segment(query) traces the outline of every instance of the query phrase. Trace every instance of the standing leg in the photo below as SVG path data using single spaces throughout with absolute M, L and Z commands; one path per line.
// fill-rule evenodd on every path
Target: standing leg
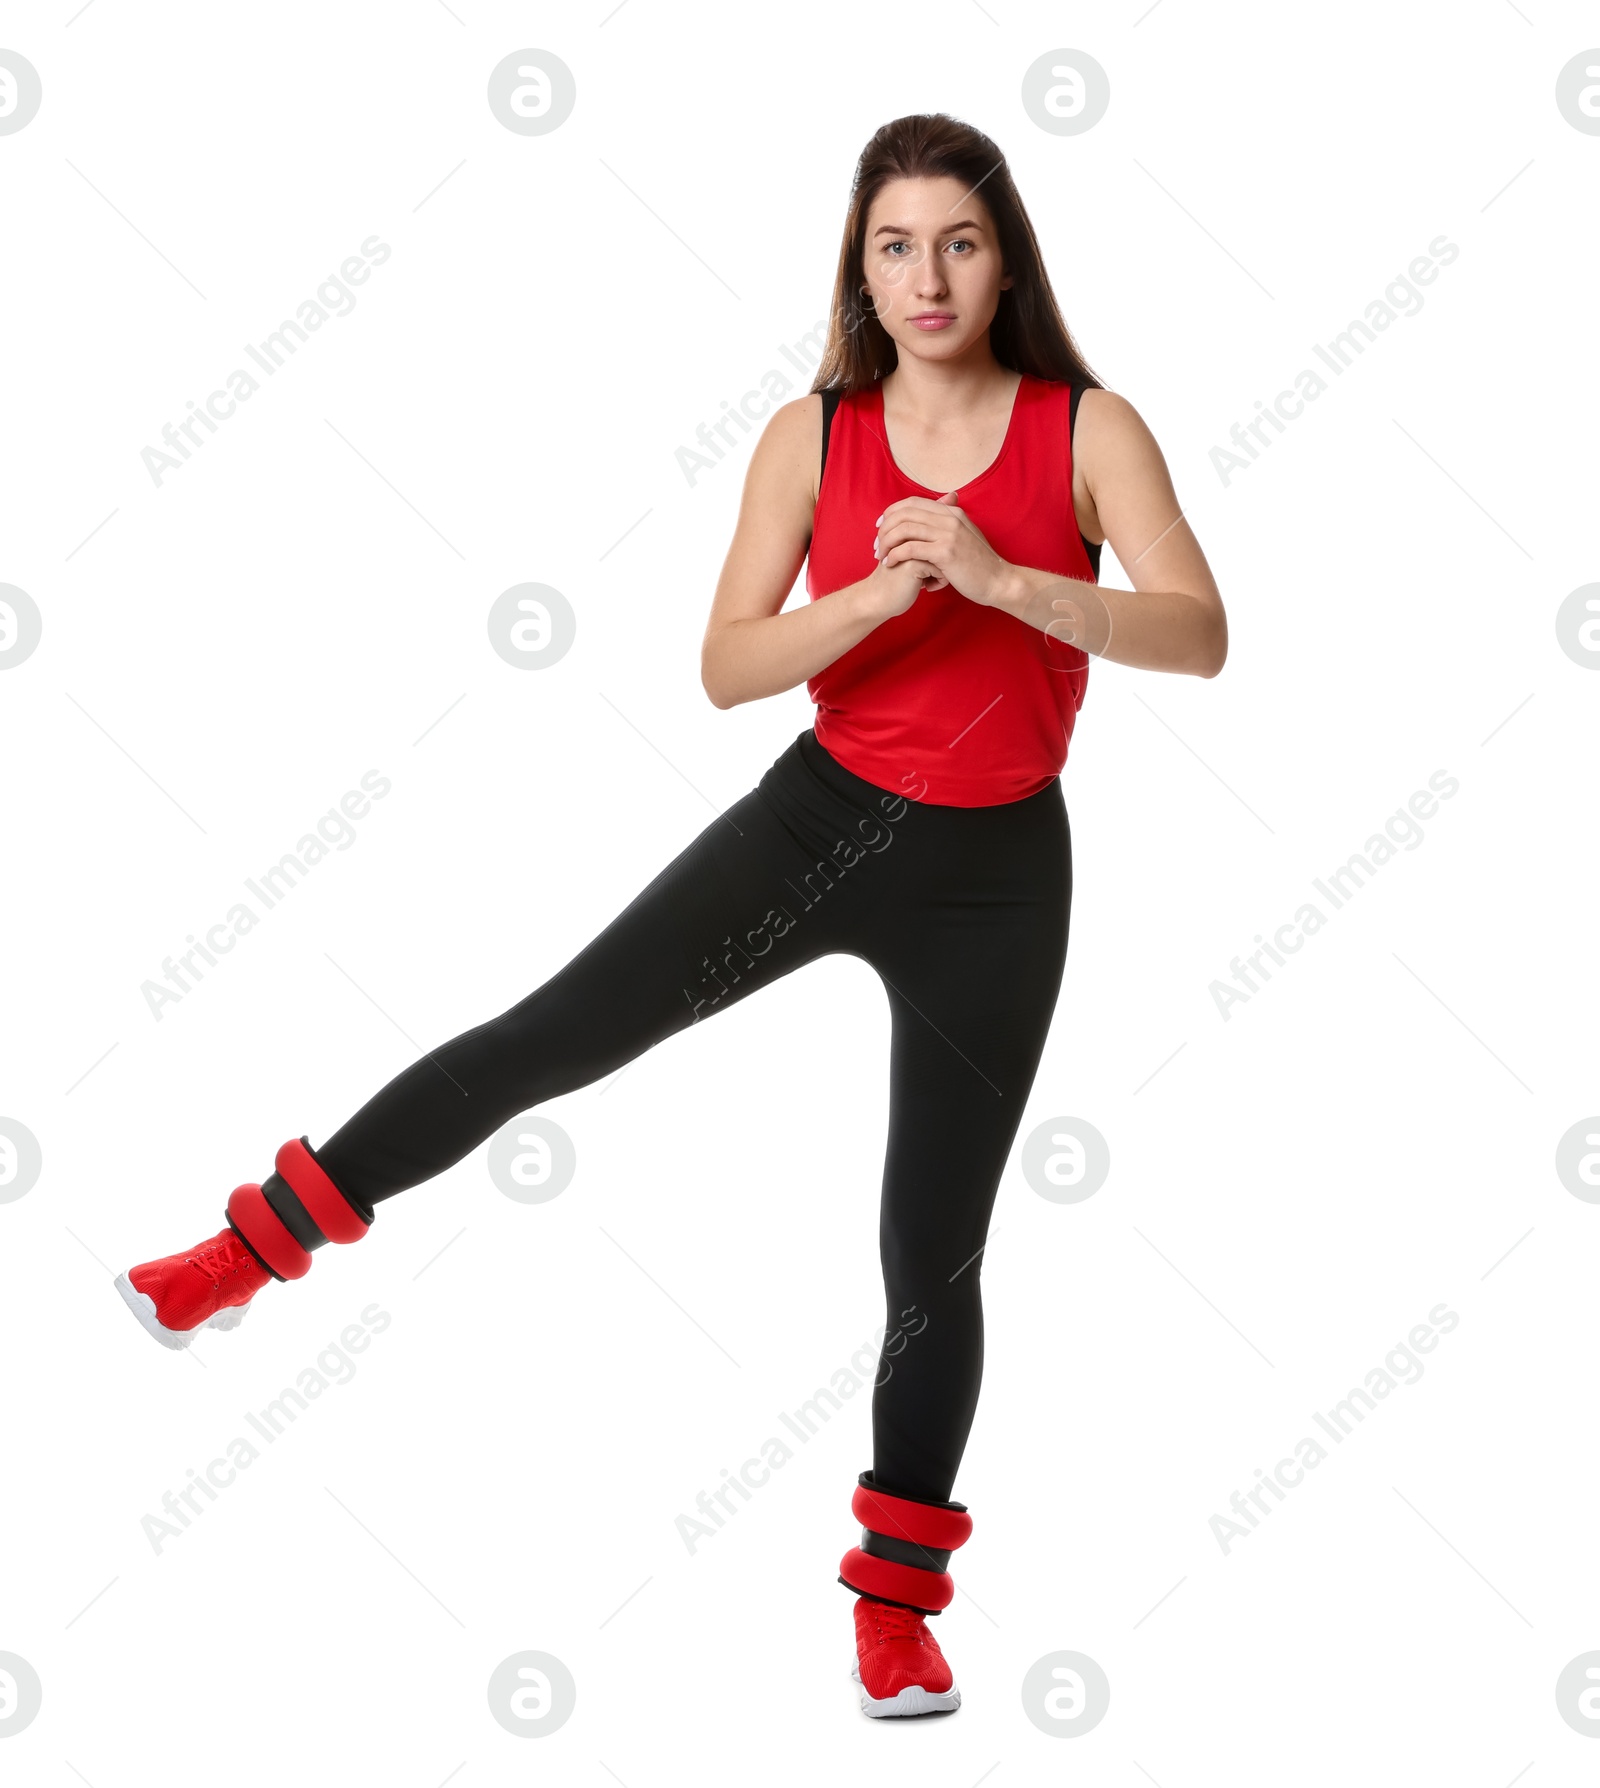
M 886 1291 L 886 1334 L 873 1401 L 874 1468 L 861 1474 L 853 1503 L 863 1535 L 841 1564 L 841 1581 L 859 1593 L 923 1613 L 939 1612 L 953 1595 L 948 1555 L 971 1531 L 965 1507 L 949 1500 L 976 1409 L 983 1368 L 982 1257 L 999 1182 L 1017 1133 L 1051 1023 L 1065 963 L 1071 886 L 1070 838 L 1059 783 L 1022 802 L 984 809 L 923 809 L 900 861 L 895 924 L 881 927 L 868 956 L 885 982 L 893 1014 L 890 1123 L 880 1210 L 880 1247 Z
M 996 924 L 977 941 L 968 928 L 929 948 L 925 963 L 898 959 L 888 994 L 893 1014 L 890 1124 L 882 1191 L 879 1238 L 887 1304 L 885 1352 L 873 1398 L 874 1481 L 894 1493 L 936 1502 L 949 1498 L 977 1406 L 983 1366 L 982 1263 L 996 1193 L 1035 1077 L 1061 980 L 1065 941 L 1019 934 Z

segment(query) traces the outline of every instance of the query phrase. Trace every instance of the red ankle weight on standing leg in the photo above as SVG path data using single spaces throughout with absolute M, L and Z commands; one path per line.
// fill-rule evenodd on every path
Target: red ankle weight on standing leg
M 861 1473 L 852 1500 L 852 1511 L 863 1524 L 862 1541 L 846 1553 L 840 1564 L 839 1581 L 856 1592 L 930 1614 L 940 1612 L 953 1599 L 954 1583 L 946 1568 L 951 1553 L 971 1536 L 971 1517 L 963 1504 L 920 1500 L 892 1494 L 876 1486 L 870 1471 Z

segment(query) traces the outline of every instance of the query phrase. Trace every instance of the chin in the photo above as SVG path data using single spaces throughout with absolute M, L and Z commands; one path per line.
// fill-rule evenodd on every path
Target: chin
M 949 357 L 965 345 L 966 333 L 959 328 L 940 332 L 934 335 L 926 335 L 919 331 L 908 330 L 910 340 L 898 342 L 901 348 L 925 358 Z

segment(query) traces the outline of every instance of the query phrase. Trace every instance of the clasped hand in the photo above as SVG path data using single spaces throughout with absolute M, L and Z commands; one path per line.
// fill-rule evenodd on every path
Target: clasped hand
M 995 605 L 1010 565 L 994 552 L 983 535 L 956 502 L 954 491 L 933 499 L 912 496 L 889 504 L 879 518 L 874 550 L 879 563 L 890 565 L 917 558 L 936 567 L 939 576 L 922 584 L 925 591 L 952 587 L 958 594 L 984 606 Z

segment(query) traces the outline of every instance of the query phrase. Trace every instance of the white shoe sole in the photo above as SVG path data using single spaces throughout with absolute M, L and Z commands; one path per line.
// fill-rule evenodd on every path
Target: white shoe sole
M 126 1271 L 115 1279 L 116 1288 L 146 1331 L 165 1347 L 176 1350 L 188 1349 L 198 1328 L 229 1330 L 239 1327 L 251 1303 L 224 1308 L 192 1330 L 181 1331 L 168 1328 L 159 1321 L 154 1300 L 146 1293 L 136 1290 L 132 1285 Z
M 892 1698 L 874 1699 L 862 1684 L 859 1669 L 859 1658 L 852 1661 L 851 1674 L 859 1689 L 862 1711 L 871 1718 L 902 1717 L 955 1711 L 962 1704 L 959 1690 L 953 1683 L 950 1690 L 941 1693 L 931 1692 L 916 1685 L 908 1686 Z

